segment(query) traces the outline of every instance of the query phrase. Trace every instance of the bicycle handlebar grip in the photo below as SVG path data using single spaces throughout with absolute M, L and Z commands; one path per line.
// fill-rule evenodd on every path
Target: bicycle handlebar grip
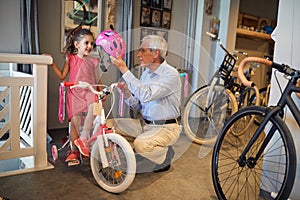
M 239 65 L 238 68 L 238 75 L 241 81 L 245 86 L 250 87 L 254 87 L 255 85 L 255 83 L 251 81 L 247 80 L 247 79 L 244 74 L 244 67 L 245 67 L 247 63 L 252 62 L 263 64 L 269 66 L 273 65 L 272 64 L 272 61 L 264 59 L 265 58 L 253 57 L 248 57 L 244 59 L 243 59 Z
M 272 65 L 272 67 L 285 74 L 291 76 L 293 76 L 296 70 L 288 66 L 289 65 L 281 64 L 273 62 Z

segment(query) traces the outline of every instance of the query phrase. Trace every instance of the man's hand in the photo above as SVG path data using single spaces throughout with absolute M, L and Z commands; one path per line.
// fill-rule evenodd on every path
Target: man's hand
M 128 66 L 127 68 L 126 64 L 121 57 L 117 54 L 116 58 L 115 58 L 112 56 L 110 56 L 111 63 L 119 69 L 122 74 L 123 74 L 128 71 Z

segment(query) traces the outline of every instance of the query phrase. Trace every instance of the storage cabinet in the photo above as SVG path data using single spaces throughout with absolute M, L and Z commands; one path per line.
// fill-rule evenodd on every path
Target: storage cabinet
M 241 51 L 247 52 L 249 56 L 266 57 L 273 57 L 274 46 L 274 42 L 272 39 L 270 34 L 276 26 L 277 13 L 278 5 L 278 0 L 268 0 L 264 1 L 254 0 L 250 2 L 246 0 L 240 0 L 239 11 L 237 22 L 236 32 L 235 49 Z M 261 67 L 257 68 L 252 78 L 259 88 L 265 87 L 269 82 L 270 77 L 268 75 L 270 70 L 262 65 Z M 238 63 L 241 61 L 239 59 Z M 276 9 L 272 8 L 276 7 Z

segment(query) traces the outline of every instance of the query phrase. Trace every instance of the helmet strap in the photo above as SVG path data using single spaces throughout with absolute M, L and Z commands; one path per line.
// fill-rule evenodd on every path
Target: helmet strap
M 108 71 L 105 65 L 104 64 L 104 60 L 103 62 L 104 58 L 104 54 L 103 57 L 100 52 L 99 48 L 97 48 L 100 60 L 100 68 L 102 72 L 107 72 Z

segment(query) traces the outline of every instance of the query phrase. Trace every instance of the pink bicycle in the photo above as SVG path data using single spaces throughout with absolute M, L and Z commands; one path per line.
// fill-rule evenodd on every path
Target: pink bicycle
M 98 85 L 91 85 L 85 82 L 79 81 L 78 83 L 64 82 L 64 86 L 72 88 L 76 87 L 83 88 L 87 88 L 94 93 L 98 97 L 98 101 L 94 107 L 94 113 L 96 116 L 94 122 L 94 126 L 92 136 L 88 141 L 88 145 L 92 146 L 91 150 L 90 161 L 91 170 L 94 177 L 99 186 L 109 192 L 118 193 L 125 191 L 131 184 L 135 178 L 136 168 L 136 161 L 134 152 L 129 142 L 125 138 L 120 135 L 115 133 L 114 128 L 106 125 L 106 117 L 102 102 L 107 95 L 112 94 L 112 108 L 114 104 L 114 96 L 113 89 L 118 87 L 118 83 L 111 84 L 110 86 Z M 54 144 L 52 147 L 52 156 L 55 161 L 58 157 L 58 153 L 59 149 Z M 96 86 L 100 86 L 105 88 L 101 91 L 98 91 L 93 88 Z M 112 109 L 108 112 L 110 113 Z

